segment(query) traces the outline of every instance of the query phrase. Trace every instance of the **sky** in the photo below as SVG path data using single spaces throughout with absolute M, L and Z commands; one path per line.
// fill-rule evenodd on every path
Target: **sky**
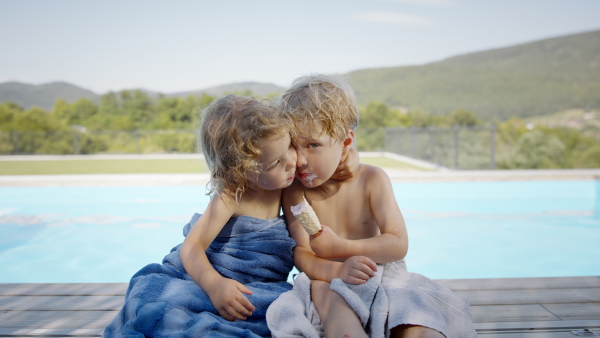
M 274 0 L 170 0 L 0 0 L 0 82 L 15 81 L 37 85 L 57 81 L 67 82 L 99 93 L 136 88 L 168 93 L 197 90 L 230 83 L 247 81 L 269 83 L 288 87 L 296 77 L 313 73 L 342 74 L 359 69 L 417 65 L 438 61 L 457 55 L 509 46 L 554 37 L 600 29 L 600 0 L 306 0 L 302 1 Z

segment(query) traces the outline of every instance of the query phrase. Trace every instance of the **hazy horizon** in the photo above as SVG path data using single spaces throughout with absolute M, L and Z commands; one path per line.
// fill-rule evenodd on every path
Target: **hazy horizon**
M 295 77 L 311 73 L 347 73 L 358 69 L 421 65 L 459 55 L 501 48 L 549 38 L 586 32 L 599 29 L 600 1 L 584 0 L 546 0 L 487 2 L 472 0 L 334 0 L 324 3 L 312 0 L 301 3 L 281 3 L 273 0 L 253 2 L 235 1 L 216 3 L 205 1 L 119 1 L 34 0 L 28 1 L 0 0 L 0 42 L 7 52 L 0 55 L 0 83 L 12 81 L 36 85 L 61 81 L 99 93 L 127 89 L 143 89 L 155 92 L 170 93 L 198 90 L 232 83 L 247 82 L 267 83 L 287 87 Z

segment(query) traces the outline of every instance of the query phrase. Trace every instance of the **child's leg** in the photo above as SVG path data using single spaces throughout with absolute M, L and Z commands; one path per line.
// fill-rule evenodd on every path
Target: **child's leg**
M 428 328 L 420 326 L 408 325 L 402 325 L 394 328 L 391 331 L 390 337 L 395 338 L 445 338 L 445 336 L 439 332 L 435 330 Z
M 327 338 L 336 337 L 368 337 L 363 328 L 357 315 L 344 299 L 336 292 L 330 289 L 330 283 L 322 281 L 312 281 L 311 288 L 311 297 L 325 330 L 325 334 Z

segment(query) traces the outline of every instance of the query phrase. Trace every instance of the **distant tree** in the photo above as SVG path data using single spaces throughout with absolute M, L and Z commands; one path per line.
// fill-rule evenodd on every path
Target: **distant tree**
M 54 107 L 51 113 L 55 118 L 64 122 L 69 125 L 72 125 L 80 122 L 77 117 L 73 109 L 70 104 L 63 99 L 60 98 L 55 101 Z
M 84 126 L 89 129 L 95 131 L 110 131 L 114 130 L 119 131 L 130 131 L 136 129 L 135 125 L 129 116 L 106 116 L 98 114 L 93 116 L 87 120 Z
M 17 146 L 18 153 L 35 154 L 64 154 L 73 153 L 73 134 L 68 125 L 51 114 L 40 108 L 35 107 L 17 115 L 13 123 L 15 131 L 17 131 L 15 143 Z
M 9 102 L 0 104 L 0 154 L 10 154 L 14 152 L 14 146 L 15 146 L 13 134 L 14 130 L 15 130 L 14 121 L 17 115 L 23 113 L 23 109 L 15 103 Z
M 598 143 L 583 151 L 576 154 L 573 159 L 573 167 L 578 168 L 600 168 L 600 143 Z
M 201 113 L 204 108 L 205 108 L 217 98 L 215 97 L 204 93 L 195 101 L 194 105 L 191 105 L 189 101 L 188 102 L 189 107 L 193 107 L 193 111 L 195 111 L 195 118 L 198 123 L 201 121 Z M 191 99 L 192 98 L 188 97 L 187 100 Z
M 98 113 L 98 106 L 91 100 L 86 98 L 82 98 L 72 103 L 72 108 L 75 114 L 76 118 L 76 124 L 84 124 L 86 120 L 94 116 Z
M 126 90 L 120 92 L 121 106 L 122 115 L 129 116 L 133 122 L 136 128 L 143 128 L 152 121 L 155 116 L 155 111 L 153 103 L 147 94 L 139 90 L 128 91 Z
M 65 123 L 58 119 L 53 115 L 49 114 L 44 110 L 40 108 L 34 107 L 23 113 L 17 115 L 14 121 L 15 129 L 19 131 L 62 131 L 69 130 L 68 126 Z
M 136 129 L 136 125 L 134 121 L 128 116 L 116 116 L 109 120 L 109 124 L 108 124 L 106 129 L 109 130 L 127 130 L 131 131 Z
M 432 115 L 425 112 L 421 110 L 411 110 L 408 114 L 409 122 L 410 126 L 414 127 L 421 128 L 429 127 L 435 125 L 436 120 Z
M 158 100 L 156 108 L 159 119 L 160 117 L 161 124 L 153 126 L 154 128 L 179 129 L 192 121 L 192 110 L 185 106 L 182 98 L 177 97 L 169 98 L 164 97 Z
M 600 161 L 598 158 L 594 158 L 595 150 L 593 150 L 600 146 L 600 142 L 595 138 L 588 136 L 581 132 L 572 128 L 556 127 L 542 127 L 539 129 L 550 135 L 557 137 L 565 146 L 567 150 L 565 152 L 565 167 L 572 168 L 589 168 L 598 167 L 597 165 Z
M 510 168 L 515 169 L 540 169 L 565 168 L 565 154 L 566 146 L 559 138 L 553 135 L 537 129 L 524 133 L 518 141 L 516 147 L 513 151 L 512 158 L 509 164 Z
M 116 115 L 120 113 L 119 104 L 117 94 L 111 91 L 101 96 L 99 101 L 98 114 L 102 116 L 111 116 Z
M 0 104 L 0 130 L 5 131 L 10 131 L 15 130 L 14 121 L 18 114 L 22 114 L 24 109 L 17 104 L 10 102 Z
M 207 94 L 203 94 L 199 97 L 192 95 L 183 98 L 174 98 L 162 97 L 157 100 L 156 105 L 156 115 L 155 120 L 148 126 L 152 129 L 194 129 L 198 127 L 200 118 L 201 110 L 210 104 L 215 98 Z
M 408 117 L 397 110 L 389 108 L 386 104 L 379 102 L 370 102 L 367 106 L 360 109 L 360 124 L 362 128 L 383 127 L 389 127 L 406 126 L 410 123 Z
M 479 125 L 484 122 L 474 113 L 470 111 L 466 110 L 456 110 L 449 115 L 449 119 L 450 125 L 456 125 L 464 127 L 469 127 Z

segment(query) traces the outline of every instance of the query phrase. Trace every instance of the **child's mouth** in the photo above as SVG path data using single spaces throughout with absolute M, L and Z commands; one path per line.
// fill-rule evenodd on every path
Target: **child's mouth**
M 304 179 L 310 175 L 310 173 L 297 173 L 297 175 L 296 176 L 301 179 Z
M 312 185 L 313 180 L 317 177 L 317 175 L 310 173 L 298 173 L 297 175 L 301 180 L 306 181 L 310 184 Z

